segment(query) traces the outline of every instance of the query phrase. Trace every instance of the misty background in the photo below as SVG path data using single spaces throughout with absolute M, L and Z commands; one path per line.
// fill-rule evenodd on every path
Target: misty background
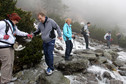
M 89 21 L 90 22 L 94 25 L 97 25 L 99 27 L 108 29 L 117 27 L 121 29 L 124 34 L 126 31 L 125 29 L 126 25 L 126 10 L 125 12 L 126 6 L 126 0 L 17 0 L 17 7 L 21 8 L 25 10 L 31 11 L 35 13 L 38 13 L 40 11 L 44 11 L 45 13 L 50 12 L 54 12 L 63 16 L 64 17 L 69 17 L 81 23 L 82 22 L 86 23 L 87 22 Z M 63 5 L 58 5 L 58 3 L 60 3 Z

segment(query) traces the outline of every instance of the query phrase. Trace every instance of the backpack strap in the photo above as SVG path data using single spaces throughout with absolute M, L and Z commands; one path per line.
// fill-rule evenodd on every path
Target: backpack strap
M 10 27 L 9 23 L 6 20 L 3 20 L 6 23 L 6 30 L 5 30 L 6 35 L 9 35 L 7 34 L 9 30 L 9 27 Z M 8 44 L 10 45 L 13 46 L 13 44 L 3 41 L 0 40 L 0 42 L 5 43 L 5 44 Z M 13 31 L 11 30 L 11 31 Z M 11 29 L 11 28 L 10 28 Z
M 9 30 L 10 25 L 9 24 L 6 20 L 2 20 L 6 23 L 6 29 L 5 32 L 7 36 L 8 34 L 7 33 Z

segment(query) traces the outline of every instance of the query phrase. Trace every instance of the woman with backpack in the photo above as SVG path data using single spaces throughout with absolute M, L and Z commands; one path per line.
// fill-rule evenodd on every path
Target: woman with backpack
M 1 80 L 0 84 L 6 84 L 10 82 L 11 82 L 12 78 L 13 65 L 14 59 L 14 52 L 13 45 L 15 42 L 15 35 L 23 36 L 27 36 L 28 38 L 32 38 L 32 35 L 29 34 L 21 31 L 17 28 L 16 24 L 21 20 L 20 16 L 16 13 L 13 13 L 9 15 L 8 16 L 9 19 L 7 20 L 0 21 L 0 59 L 2 63 L 1 70 Z

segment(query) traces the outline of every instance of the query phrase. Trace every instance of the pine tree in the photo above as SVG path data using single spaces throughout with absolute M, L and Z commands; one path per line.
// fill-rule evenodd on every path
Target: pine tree
M 15 53 L 15 59 L 14 68 L 14 72 L 16 72 L 22 69 L 23 69 L 24 64 L 25 65 L 29 67 L 26 68 L 29 68 L 33 66 L 34 66 L 41 61 L 42 56 L 41 49 L 42 51 L 41 45 L 42 47 L 42 41 L 40 35 L 39 37 L 33 38 L 33 39 L 30 43 L 24 44 L 27 47 L 23 50 Z M 17 25 L 19 30 L 21 30 L 29 33 L 33 31 L 34 31 L 34 25 L 33 27 L 34 19 L 30 16 L 32 16 L 30 12 L 23 11 L 23 10 L 16 7 L 17 0 L 0 0 L 0 20 L 7 19 L 8 19 L 7 16 L 7 14 L 10 14 L 14 12 L 20 14 L 18 15 L 22 18 L 21 20 Z M 21 42 L 19 43 L 23 44 L 23 42 L 21 43 L 22 39 L 20 38 L 18 38 L 18 42 Z

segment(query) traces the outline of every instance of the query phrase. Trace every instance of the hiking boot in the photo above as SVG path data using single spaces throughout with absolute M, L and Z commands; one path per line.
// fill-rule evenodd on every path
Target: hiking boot
M 46 73 L 48 75 L 50 75 L 54 72 L 49 68 L 47 68 Z
M 13 77 L 10 82 L 13 82 L 17 80 L 17 77 Z
M 88 50 L 91 48 L 86 48 Z
M 72 56 L 74 55 L 69 55 Z
M 72 57 L 70 58 L 65 59 L 65 61 L 72 61 Z

